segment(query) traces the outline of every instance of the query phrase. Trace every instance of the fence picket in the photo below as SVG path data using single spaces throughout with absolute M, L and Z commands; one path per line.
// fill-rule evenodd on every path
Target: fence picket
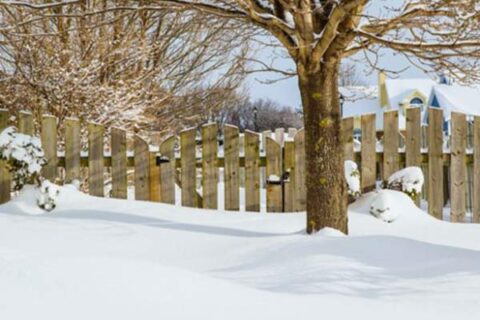
M 65 181 L 68 183 L 81 178 L 80 173 L 80 152 L 81 148 L 80 129 L 80 120 L 72 118 L 65 119 L 65 168 L 66 174 Z
M 367 192 L 375 189 L 376 181 L 376 123 L 375 125 L 376 118 L 376 114 L 370 114 L 366 115 L 361 115 L 361 129 L 362 133 L 361 150 L 361 187 L 363 192 Z
M 465 115 L 460 113 L 452 112 L 451 117 L 452 128 L 451 149 L 451 175 L 450 173 L 451 181 L 450 185 L 451 187 L 451 222 L 464 222 L 466 210 L 466 163 L 465 159 L 466 153 L 467 124 Z
M 149 146 L 147 142 L 139 136 L 137 134 L 134 139 L 134 143 L 135 171 L 134 175 L 135 185 L 135 199 L 138 200 L 146 201 L 150 200 L 150 192 L 149 188 L 150 184 L 149 179 L 149 169 L 150 159 Z
M 341 130 L 343 147 L 344 149 L 344 160 L 350 160 L 354 161 L 354 154 L 353 135 L 354 123 L 354 119 L 355 118 L 351 117 L 350 118 L 346 118 L 342 120 L 342 125 Z
M 150 201 L 155 202 L 160 202 L 161 200 L 160 187 L 161 183 L 160 172 L 160 167 L 157 163 L 157 152 L 149 152 L 149 183 Z
M 161 202 L 171 204 L 175 204 L 175 159 L 175 151 L 174 151 L 176 140 L 176 136 L 171 136 L 166 139 L 160 144 L 160 153 L 163 160 L 168 160 L 168 162 L 161 162 L 160 167 L 160 196 Z
M 104 140 L 104 126 L 99 124 L 89 123 L 88 127 L 89 169 L 88 183 L 89 187 L 89 194 L 93 196 L 104 197 L 104 154 L 103 150 Z
M 254 132 L 247 130 L 245 132 L 245 201 L 246 211 L 259 212 L 260 210 L 260 171 L 259 167 L 260 163 L 259 152 L 259 135 Z
M 112 161 L 112 197 L 120 199 L 126 199 L 128 190 L 127 185 L 127 138 L 126 131 L 118 128 L 111 128 L 111 139 Z
M 295 145 L 294 141 L 285 141 L 284 145 L 283 156 L 283 172 L 287 172 L 289 177 L 284 184 L 284 212 L 295 212 L 295 181 L 294 177 L 295 169 Z
M 284 141 L 285 129 L 283 128 L 279 128 L 275 129 L 275 139 L 283 148 L 284 144 Z
M 300 212 L 306 210 L 306 193 L 305 172 L 306 168 L 305 159 L 305 136 L 304 129 L 300 129 L 297 133 L 294 138 L 295 154 L 295 165 L 293 174 L 294 186 L 294 193 L 295 191 L 294 200 L 294 211 Z
M 480 116 L 476 116 L 474 119 L 474 123 L 473 136 L 474 141 L 473 170 L 473 198 L 472 221 L 475 223 L 480 223 Z
M 224 157 L 225 165 L 224 163 L 225 203 L 225 210 L 238 211 L 240 207 L 239 190 L 240 179 L 239 172 L 239 132 L 238 127 L 230 125 L 225 125 L 224 130 Z
M 54 183 L 57 177 L 57 124 L 57 118 L 51 115 L 42 115 L 41 132 L 41 136 L 42 146 L 47 162 L 42 170 L 42 176 Z
M 429 121 L 428 132 L 429 174 L 428 187 L 428 210 L 431 215 L 441 220 L 443 216 L 444 193 L 443 186 L 443 161 L 442 157 L 443 149 L 443 114 L 442 110 L 435 108 L 430 108 L 428 112 Z
M 202 126 L 202 182 L 203 208 L 210 209 L 217 209 L 218 203 L 218 194 L 217 190 L 218 184 L 217 161 L 217 139 L 218 127 L 216 123 L 212 123 Z
M 394 173 L 399 170 L 398 150 L 399 144 L 399 140 L 398 111 L 388 111 L 384 113 L 384 136 L 383 140 L 384 144 L 383 157 L 383 180 L 385 181 Z
M 32 113 L 27 111 L 20 111 L 18 115 L 18 131 L 21 133 L 32 136 L 34 134 L 34 130 L 33 117 Z
M 193 207 L 197 207 L 198 203 L 196 197 L 196 143 L 195 139 L 196 135 L 196 128 L 192 128 L 183 131 L 180 133 L 181 153 L 181 183 L 182 193 L 181 200 L 182 206 Z
M 267 193 L 267 212 L 283 212 L 283 206 L 282 187 L 281 183 L 282 177 L 282 147 L 276 141 L 271 138 L 267 137 L 266 142 L 266 169 L 267 185 L 266 189 Z
M 11 196 L 11 177 L 9 172 L 4 161 L 0 159 L 0 204 L 6 203 L 10 200 Z M 4 109 L 0 109 L 0 133 L 6 128 L 8 127 L 9 111 Z
M 422 163 L 421 150 L 421 112 L 420 108 L 408 108 L 406 114 L 406 133 L 405 142 L 406 164 L 407 167 L 415 166 L 420 168 Z M 419 195 L 415 201 L 418 207 L 420 204 L 421 196 Z

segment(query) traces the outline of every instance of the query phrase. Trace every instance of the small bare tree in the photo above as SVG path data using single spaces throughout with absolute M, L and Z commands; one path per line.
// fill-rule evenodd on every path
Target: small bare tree
M 420 67 L 437 70 L 447 70 L 460 79 L 474 81 L 479 79 L 480 35 L 480 6 L 478 0 L 402 0 L 391 6 L 384 0 L 382 10 L 369 10 L 369 4 L 382 2 L 368 0 L 156 0 L 146 1 L 137 1 L 130 8 L 140 12 L 146 8 L 161 11 L 165 9 L 184 13 L 195 12 L 252 25 L 265 30 L 278 40 L 295 63 L 304 114 L 306 141 L 307 232 L 311 233 L 330 226 L 347 233 L 348 225 L 346 205 L 346 189 L 343 173 L 343 151 L 340 134 L 341 122 L 338 85 L 339 69 L 342 60 L 355 54 L 362 54 L 373 67 L 376 61 L 375 55 L 381 48 L 389 48 L 402 54 Z M 33 5 L 28 2 L 17 1 L 13 2 L 1 1 L 4 6 L 26 6 L 39 9 L 69 6 L 85 2 L 71 0 L 63 2 L 49 2 L 43 5 Z

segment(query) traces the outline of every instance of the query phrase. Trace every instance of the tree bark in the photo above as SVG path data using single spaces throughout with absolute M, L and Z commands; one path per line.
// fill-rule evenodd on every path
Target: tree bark
M 307 233 L 313 233 L 325 227 L 334 228 L 348 234 L 347 191 L 344 174 L 344 161 L 343 148 L 340 135 L 341 131 L 341 114 L 339 100 L 338 81 L 338 72 L 339 66 L 338 61 L 323 63 L 321 70 L 311 72 L 309 68 L 298 63 L 297 67 L 299 76 L 299 84 L 304 112 L 305 132 L 306 167 L 307 211 Z

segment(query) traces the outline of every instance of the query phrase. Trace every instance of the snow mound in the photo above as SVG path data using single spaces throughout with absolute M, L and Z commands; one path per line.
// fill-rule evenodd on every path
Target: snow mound
M 398 207 L 396 207 L 395 198 L 389 194 L 384 192 L 380 192 L 374 199 L 370 207 L 370 213 L 382 221 L 390 223 L 397 219 L 400 214 L 400 211 Z
M 421 168 L 417 167 L 408 167 L 403 169 L 396 172 L 389 177 L 388 182 L 388 189 L 400 190 L 406 193 L 411 196 L 415 197 L 421 193 L 424 182 L 424 177 Z
M 358 166 L 354 161 L 348 160 L 344 162 L 344 173 L 348 188 L 348 193 L 353 196 L 358 196 L 361 194 L 360 183 L 360 171 L 358 170 Z
M 340 231 L 332 228 L 324 228 L 320 230 L 319 230 L 316 235 L 324 237 L 346 237 L 346 235 Z

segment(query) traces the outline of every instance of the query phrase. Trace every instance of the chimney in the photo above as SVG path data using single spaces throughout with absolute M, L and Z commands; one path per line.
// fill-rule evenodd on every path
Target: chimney
M 383 108 L 388 108 L 389 106 L 389 101 L 386 86 L 386 81 L 387 77 L 383 70 L 380 70 L 378 76 L 378 86 L 379 98 L 380 106 Z

